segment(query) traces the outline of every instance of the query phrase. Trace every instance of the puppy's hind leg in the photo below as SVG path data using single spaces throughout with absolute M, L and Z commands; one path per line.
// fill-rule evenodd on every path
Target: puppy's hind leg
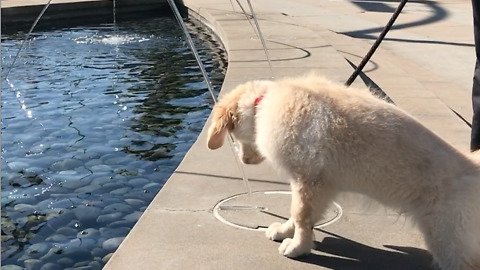
M 292 193 L 291 218 L 279 228 L 288 228 L 290 235 L 293 229 L 293 238 L 285 238 L 279 248 L 279 252 L 287 257 L 294 258 L 303 255 L 308 255 L 313 247 L 313 227 L 315 223 L 321 216 L 324 213 L 332 199 L 332 193 L 328 194 L 328 190 L 319 189 L 310 182 L 307 184 L 301 181 L 296 181 L 291 183 Z
M 480 248 L 478 223 L 475 217 L 477 215 L 472 214 L 472 207 L 452 207 L 456 205 L 444 203 L 441 207 L 427 215 L 417 218 L 419 227 L 424 235 L 425 241 L 434 259 L 434 264 L 443 270 L 480 270 L 479 252 Z

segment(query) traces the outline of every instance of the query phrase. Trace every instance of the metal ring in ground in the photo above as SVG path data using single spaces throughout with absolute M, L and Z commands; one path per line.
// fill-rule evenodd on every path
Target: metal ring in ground
M 220 201 L 215 205 L 213 209 L 213 213 L 216 218 L 223 223 L 236 228 L 244 229 L 254 231 L 266 231 L 267 228 L 263 227 L 252 228 L 233 223 L 224 218 L 219 212 L 221 205 L 233 199 L 243 196 L 249 196 L 248 193 L 243 193 L 241 194 L 237 194 L 224 199 Z M 335 213 L 336 213 L 335 217 L 331 219 L 321 223 L 314 226 L 314 228 L 321 228 L 329 225 L 337 221 L 342 215 L 342 210 L 341 206 L 337 203 L 333 201 L 332 203 L 335 208 Z M 251 194 L 260 194 L 269 195 L 274 194 L 291 195 L 291 191 L 256 191 Z M 262 207 L 260 210 L 252 208 L 251 210 L 258 211 L 263 211 Z M 242 206 L 237 206 L 244 210 L 248 210 L 248 209 Z

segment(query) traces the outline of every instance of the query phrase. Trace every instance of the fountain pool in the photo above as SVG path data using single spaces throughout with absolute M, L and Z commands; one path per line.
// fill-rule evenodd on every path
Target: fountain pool
M 1 92 L 1 134 L 2 269 L 39 269 L 43 266 L 52 269 L 82 268 L 101 269 L 181 160 L 203 127 L 212 107 L 212 101 L 199 68 L 191 52 L 186 45 L 181 30 L 172 16 L 119 22 L 114 25 L 90 26 L 35 32 L 24 46 L 7 80 L 2 77 Z M 219 41 L 199 26 L 190 22 L 188 27 L 215 89 L 219 90 L 226 68 L 225 53 Z M 24 37 L 20 35 L 2 36 L 2 75 L 6 73 Z

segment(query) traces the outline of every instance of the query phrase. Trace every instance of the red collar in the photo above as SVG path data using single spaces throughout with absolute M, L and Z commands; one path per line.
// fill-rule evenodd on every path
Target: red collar
M 254 105 L 257 106 L 258 106 L 261 101 L 262 101 L 263 97 L 264 96 L 260 96 L 256 98 L 254 102 Z

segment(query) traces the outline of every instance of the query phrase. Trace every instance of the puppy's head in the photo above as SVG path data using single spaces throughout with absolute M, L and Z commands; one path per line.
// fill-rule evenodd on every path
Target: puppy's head
M 212 113 L 212 123 L 208 130 L 207 147 L 212 150 L 217 149 L 223 145 L 229 131 L 236 140 L 239 145 L 239 155 L 243 162 L 247 164 L 258 164 L 264 160 L 263 156 L 258 152 L 255 140 L 255 133 L 256 135 L 255 124 L 256 100 L 264 95 L 267 87 L 272 82 L 266 81 L 254 81 L 240 85 L 231 92 L 224 96 L 215 106 Z

